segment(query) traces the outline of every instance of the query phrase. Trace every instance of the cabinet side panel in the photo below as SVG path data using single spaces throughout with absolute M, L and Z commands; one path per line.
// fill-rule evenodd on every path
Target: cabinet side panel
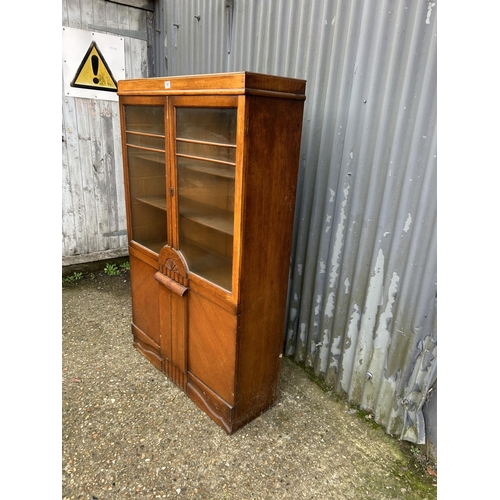
M 188 327 L 189 331 L 188 344 L 188 371 L 194 375 L 202 382 L 230 405 L 234 404 L 234 392 L 236 345 L 236 316 L 199 294 L 189 290 L 188 295 Z
M 241 309 L 238 349 L 236 425 L 241 426 L 275 403 L 278 396 L 288 280 L 302 125 L 303 101 L 268 98 L 251 96 L 247 98 L 247 123 L 245 153 L 242 234 Z

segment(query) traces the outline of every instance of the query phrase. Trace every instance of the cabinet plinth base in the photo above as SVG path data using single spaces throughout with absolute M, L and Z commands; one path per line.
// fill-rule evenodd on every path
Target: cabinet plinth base
M 140 352 L 157 368 L 162 371 L 162 358 L 160 352 L 160 347 L 134 324 L 132 324 L 133 344 L 136 349 Z
M 212 391 L 194 376 L 190 373 L 188 373 L 188 380 L 186 392 L 189 398 L 193 401 L 228 434 L 232 434 L 236 430 L 233 426 L 234 409 L 219 397 Z

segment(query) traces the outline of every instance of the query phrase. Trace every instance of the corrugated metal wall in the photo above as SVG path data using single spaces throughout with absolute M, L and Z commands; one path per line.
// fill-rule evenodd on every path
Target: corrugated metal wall
M 436 3 L 424 0 L 374 1 L 350 0 L 253 0 L 163 0 L 164 44 L 159 52 L 159 74 L 167 75 L 246 70 L 307 79 L 307 95 L 304 123 L 286 335 L 286 354 L 311 368 L 337 391 L 345 393 L 351 402 L 374 414 L 374 419 L 392 434 L 416 443 L 425 442 L 425 428 L 422 410 L 436 377 L 437 353 L 436 308 Z
M 127 240 L 119 114 L 118 102 L 63 96 L 62 107 L 62 256 L 63 266 L 117 257 L 128 253 Z M 123 36 L 125 47 L 125 73 L 127 78 L 148 76 L 147 23 L 148 11 L 101 0 L 62 0 L 62 26 Z

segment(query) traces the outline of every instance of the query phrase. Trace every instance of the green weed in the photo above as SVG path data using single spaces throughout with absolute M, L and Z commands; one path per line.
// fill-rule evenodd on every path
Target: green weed
M 120 274 L 120 270 L 118 268 L 116 264 L 112 263 L 107 263 L 104 269 L 104 273 L 108 275 L 118 275 Z
M 119 266 L 124 270 L 129 271 L 130 269 L 130 265 L 129 261 L 127 261 L 123 263 Z
M 74 283 L 78 281 L 83 278 L 83 273 L 79 272 L 74 272 L 73 274 L 62 278 L 62 283 L 65 284 L 70 284 Z

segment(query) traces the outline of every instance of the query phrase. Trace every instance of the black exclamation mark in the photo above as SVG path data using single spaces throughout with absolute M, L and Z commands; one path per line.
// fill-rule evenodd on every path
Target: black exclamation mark
M 92 81 L 96 84 L 100 83 L 99 82 L 99 78 L 97 78 L 98 71 L 99 65 L 99 60 L 98 56 L 94 55 L 92 55 L 91 59 L 92 69 L 95 76 Z

